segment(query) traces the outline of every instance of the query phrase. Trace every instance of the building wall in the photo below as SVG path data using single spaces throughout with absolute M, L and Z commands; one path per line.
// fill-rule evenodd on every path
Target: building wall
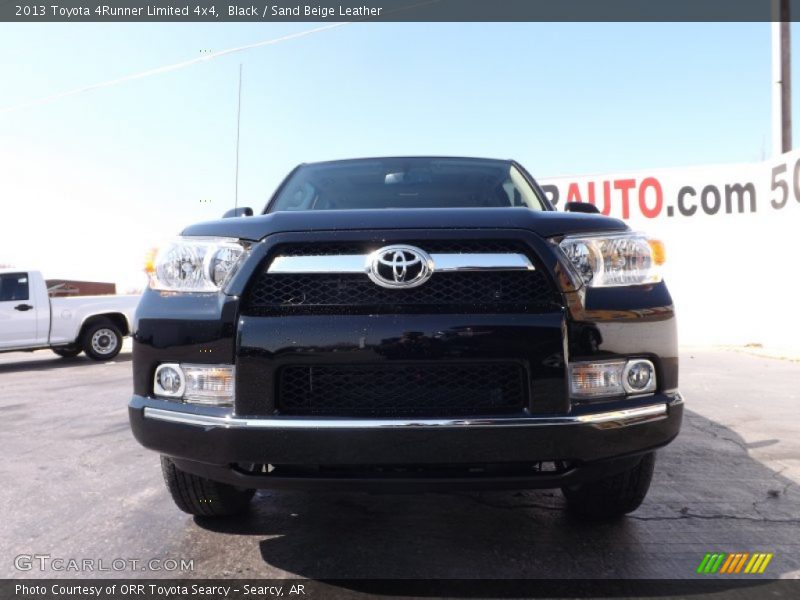
M 566 201 L 593 202 L 603 213 L 625 220 L 632 229 L 648 233 L 665 241 L 667 260 L 664 276 L 675 302 L 681 342 L 687 344 L 749 344 L 758 343 L 800 351 L 800 331 L 796 308 L 800 291 L 800 149 L 763 162 L 734 165 L 723 165 L 544 179 L 540 181 L 548 196 L 561 208 Z
M 51 296 L 78 296 L 101 295 L 112 295 L 116 294 L 116 285 L 113 283 L 82 281 L 53 279 L 45 281 Z

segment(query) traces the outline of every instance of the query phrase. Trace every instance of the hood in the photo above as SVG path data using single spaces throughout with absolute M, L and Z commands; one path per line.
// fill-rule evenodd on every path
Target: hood
M 256 241 L 275 233 L 321 231 L 420 229 L 525 229 L 544 237 L 571 234 L 627 230 L 628 226 L 622 221 L 597 214 L 571 213 L 552 211 L 535 211 L 525 208 L 439 208 L 433 209 L 297 211 L 293 212 L 279 212 L 256 216 L 224 219 L 196 224 L 186 228 L 181 235 L 194 236 L 221 236 Z

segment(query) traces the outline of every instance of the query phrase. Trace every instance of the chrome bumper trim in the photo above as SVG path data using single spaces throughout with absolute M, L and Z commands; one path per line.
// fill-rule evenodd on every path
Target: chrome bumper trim
M 268 269 L 269 274 L 282 274 L 367 273 L 370 254 L 358 255 L 282 256 L 275 256 Z M 534 266 L 526 255 L 515 253 L 488 253 L 482 254 L 432 253 L 433 272 L 501 270 L 534 270 Z
M 268 418 L 226 417 L 212 416 L 148 407 L 143 408 L 145 418 L 175 423 L 211 428 L 264 429 L 335 429 L 410 428 L 442 427 L 447 428 L 476 427 L 529 427 L 588 424 L 607 428 L 622 427 L 666 418 L 668 410 L 666 402 L 635 408 L 576 415 L 541 417 L 481 419 L 371 419 L 278 417 Z

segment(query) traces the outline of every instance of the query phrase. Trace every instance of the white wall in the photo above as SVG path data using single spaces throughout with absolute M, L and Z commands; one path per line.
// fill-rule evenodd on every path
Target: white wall
M 568 200 L 593 201 L 601 211 L 626 221 L 632 228 L 651 234 L 665 241 L 667 252 L 665 277 L 678 310 L 680 342 L 684 344 L 758 344 L 800 352 L 800 151 L 794 151 L 762 163 L 654 170 L 643 172 L 555 178 L 539 180 L 552 200 L 557 192 L 558 209 Z

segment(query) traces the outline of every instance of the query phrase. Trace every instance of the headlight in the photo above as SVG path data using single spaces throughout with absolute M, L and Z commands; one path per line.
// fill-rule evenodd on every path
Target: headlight
M 248 251 L 247 247 L 238 240 L 230 238 L 181 237 L 173 240 L 158 250 L 152 258 L 147 261 L 146 270 L 150 278 L 150 287 L 156 290 L 182 292 L 218 292 L 233 275 L 242 263 Z
M 649 238 L 639 233 L 618 234 L 589 236 L 567 236 L 558 245 L 583 283 L 590 287 L 605 287 L 635 285 L 660 282 L 662 278 L 661 269 L 665 259 L 663 243 Z

